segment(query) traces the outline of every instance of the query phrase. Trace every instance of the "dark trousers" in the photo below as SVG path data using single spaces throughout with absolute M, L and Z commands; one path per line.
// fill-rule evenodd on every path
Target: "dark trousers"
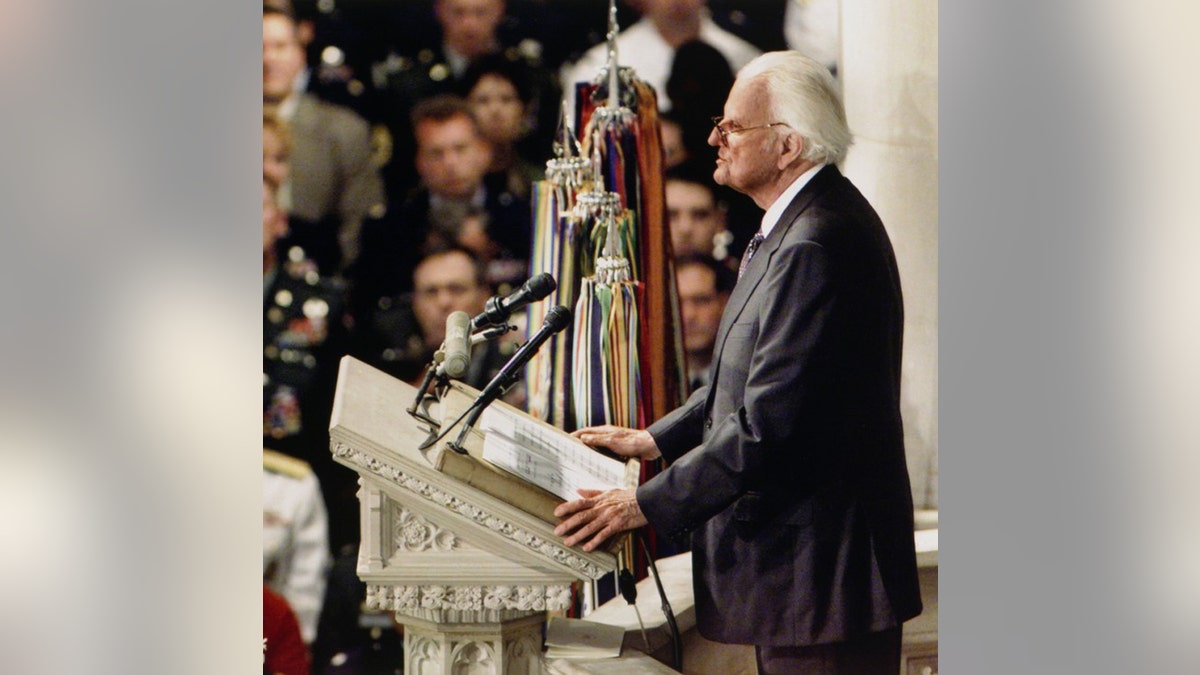
M 759 675 L 896 675 L 900 672 L 901 658 L 901 627 L 869 634 L 846 641 L 808 646 L 756 646 L 756 657 Z

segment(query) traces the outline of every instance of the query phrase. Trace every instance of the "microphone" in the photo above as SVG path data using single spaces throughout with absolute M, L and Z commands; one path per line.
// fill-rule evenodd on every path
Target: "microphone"
M 473 331 L 483 328 L 505 324 L 512 313 L 535 301 L 541 300 L 547 296 L 556 289 L 557 285 L 553 277 L 548 273 L 542 273 L 527 280 L 518 290 L 503 298 L 495 295 L 486 302 L 484 311 L 476 316 L 471 321 L 471 327 Z
M 445 338 L 440 349 L 435 352 L 432 363 L 428 367 L 424 378 L 418 390 L 413 403 L 407 410 L 410 415 L 435 427 L 439 426 L 437 421 L 420 411 L 420 405 L 431 387 L 435 378 L 442 382 L 446 376 L 461 380 L 467 374 L 470 364 L 470 355 L 472 347 L 483 339 L 476 341 L 475 336 L 469 336 L 470 317 L 466 312 L 458 311 L 450 313 L 446 320 Z
M 565 328 L 571 322 L 571 312 L 566 306 L 558 305 L 550 309 L 541 328 L 523 345 L 518 349 L 501 370 L 483 389 L 470 407 L 470 412 L 458 437 L 449 447 L 462 454 L 467 454 L 466 449 L 461 445 L 467 433 L 478 419 L 484 409 L 504 392 L 520 375 L 523 369 L 546 341 Z
M 444 360 L 438 368 L 439 373 L 459 380 L 467 374 L 470 363 L 470 354 L 472 344 L 469 333 L 470 316 L 466 312 L 460 311 L 454 311 L 446 318 L 446 332 L 442 350 L 444 354 Z
M 500 395 L 506 387 L 519 376 L 521 371 L 546 341 L 565 328 L 571 321 L 571 312 L 566 306 L 558 305 L 550 309 L 541 328 L 523 345 L 519 348 L 496 376 L 483 389 L 476 400 L 476 405 L 482 408 Z
M 512 325 L 502 325 L 486 329 L 467 336 L 471 321 L 467 312 L 457 311 L 447 317 L 446 330 L 446 337 L 439 353 L 443 359 L 437 363 L 436 375 L 440 377 L 447 376 L 460 380 L 468 373 L 472 349 L 477 345 L 496 338 L 518 328 Z

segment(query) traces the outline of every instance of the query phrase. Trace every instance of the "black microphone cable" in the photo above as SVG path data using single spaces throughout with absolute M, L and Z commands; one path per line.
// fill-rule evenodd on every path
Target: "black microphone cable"
M 661 602 L 661 606 L 669 631 L 672 643 L 672 667 L 678 671 L 682 671 L 682 641 L 676 619 L 659 576 L 655 562 L 643 533 L 640 529 L 635 534 L 646 557 L 651 574 L 654 579 Z M 630 573 L 628 578 L 632 583 L 632 577 Z M 626 569 L 624 574 L 629 574 Z M 633 596 L 636 597 L 636 589 Z
M 481 403 L 477 400 L 469 406 L 452 422 L 441 429 L 441 433 L 435 436 L 432 436 L 418 445 L 418 449 L 424 450 L 446 437 L 446 435 L 474 410 Z M 469 454 L 463 449 L 454 449 L 462 454 Z

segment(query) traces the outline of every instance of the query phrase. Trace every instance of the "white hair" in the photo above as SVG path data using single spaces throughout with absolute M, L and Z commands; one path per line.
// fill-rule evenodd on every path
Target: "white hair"
M 782 122 L 800 134 L 804 140 L 804 159 L 820 163 L 840 164 L 854 139 L 847 125 L 845 112 L 837 84 L 826 67 L 796 51 L 776 51 L 762 54 L 751 61 L 739 71 L 736 79 L 744 84 L 761 77 L 768 93 L 768 110 L 772 121 Z

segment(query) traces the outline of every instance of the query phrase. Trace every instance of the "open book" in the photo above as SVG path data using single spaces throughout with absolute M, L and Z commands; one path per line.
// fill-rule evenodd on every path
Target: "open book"
M 567 501 L 577 499 L 581 488 L 604 490 L 627 487 L 628 467 L 626 461 L 609 457 L 598 452 L 572 437 L 526 416 L 511 411 L 493 407 L 485 410 L 478 425 L 485 434 L 482 458 L 494 465 L 511 472 Z
M 469 454 L 458 454 L 443 444 L 434 461 L 436 468 L 550 523 L 557 523 L 552 510 L 564 501 L 576 499 L 580 488 L 600 489 L 636 488 L 641 466 L 639 460 L 616 458 L 600 453 L 558 428 L 536 419 L 501 401 L 495 401 L 483 412 L 475 428 L 464 444 Z M 477 392 L 459 382 L 446 391 L 442 401 L 443 420 L 452 420 L 470 405 Z

